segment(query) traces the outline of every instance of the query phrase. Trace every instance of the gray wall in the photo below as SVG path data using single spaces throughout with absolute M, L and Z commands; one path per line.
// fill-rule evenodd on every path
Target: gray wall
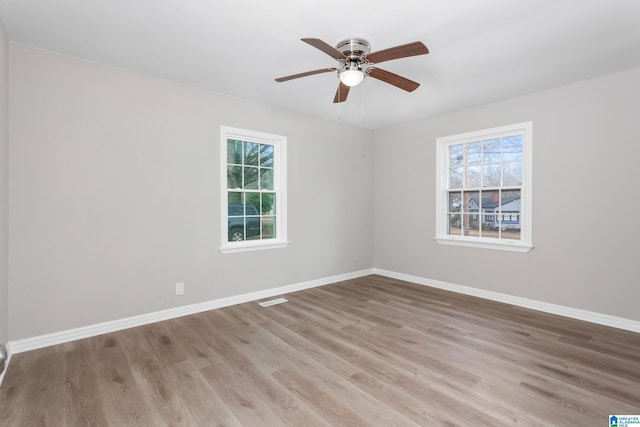
M 640 294 L 638 262 L 640 258 L 640 198 L 637 191 L 640 148 L 640 68 L 627 71 L 428 119 L 410 123 L 376 132 L 374 153 L 375 163 L 375 241 L 374 264 L 378 268 L 627 318 L 640 321 Z M 441 245 L 432 240 L 435 234 L 435 142 L 436 137 L 533 120 L 533 241 L 535 248 L 530 253 L 516 253 Z
M 9 46 L 2 21 L 0 21 L 0 344 L 6 344 L 8 340 L 8 177 L 8 151 L 9 141 L 8 118 L 9 78 Z
M 12 43 L 9 47 L 11 79 L 9 180 L 6 175 L 7 135 L 0 132 L 0 150 L 4 163 L 0 177 L 0 224 L 7 223 L 6 186 L 9 181 L 9 248 L 0 245 L 0 309 L 0 341 L 15 340 L 150 312 L 374 267 L 639 320 L 636 305 L 640 295 L 634 263 L 640 254 L 640 228 L 634 223 L 640 204 L 633 186 L 637 181 L 636 162 L 639 157 L 640 68 L 379 131 L 370 132 L 231 97 Z M 533 251 L 526 254 L 438 245 L 434 240 L 435 141 L 436 137 L 530 120 L 534 126 Z M 218 251 L 220 240 L 219 129 L 220 124 L 288 136 L 289 248 L 225 255 Z M 0 39 L 0 106 L 7 106 L 7 42 Z M 174 283 L 186 282 L 186 295 L 175 297 Z M 7 113 L 0 107 L 0 120 L 6 133 Z M 8 284 L 6 279 L 7 253 L 11 253 Z M 7 226 L 0 228 L 6 243 Z M 11 297 L 7 319 L 7 292 Z
M 11 90 L 10 229 L 10 341 L 155 311 L 357 271 L 373 266 L 372 132 L 315 119 L 300 114 L 12 43 L 10 47 Z M 288 136 L 288 188 L 289 248 L 226 255 L 220 254 L 220 188 L 219 165 L 220 124 Z M 185 282 L 185 296 L 175 297 L 175 282 Z

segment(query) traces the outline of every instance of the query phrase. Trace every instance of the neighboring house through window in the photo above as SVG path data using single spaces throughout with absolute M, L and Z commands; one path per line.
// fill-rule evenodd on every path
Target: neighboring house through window
M 436 240 L 440 243 L 519 251 L 527 251 L 532 248 L 531 231 L 531 170 L 532 122 L 527 122 L 446 137 L 437 138 L 437 207 Z
M 227 127 L 222 126 L 221 130 L 222 202 L 222 240 L 221 251 L 225 253 L 282 247 L 288 244 L 286 236 L 286 137 L 258 132 Z

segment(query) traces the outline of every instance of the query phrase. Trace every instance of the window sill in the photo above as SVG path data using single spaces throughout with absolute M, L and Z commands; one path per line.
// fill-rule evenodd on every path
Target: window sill
M 231 253 L 246 252 L 252 251 L 272 249 L 283 248 L 289 245 L 290 242 L 286 241 L 273 241 L 256 243 L 254 242 L 246 242 L 231 243 L 225 244 L 218 249 L 225 254 Z
M 523 243 L 518 241 L 499 241 L 471 239 L 446 237 L 435 237 L 434 240 L 441 244 L 459 246 L 472 247 L 476 248 L 508 251 L 517 252 L 529 252 L 533 247 L 532 245 Z

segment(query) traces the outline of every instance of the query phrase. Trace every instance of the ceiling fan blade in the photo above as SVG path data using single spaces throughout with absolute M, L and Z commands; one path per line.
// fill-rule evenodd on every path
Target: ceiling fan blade
M 390 60 L 430 53 L 427 48 L 422 42 L 417 41 L 417 42 L 410 43 L 386 49 L 375 52 L 367 55 L 367 60 L 372 63 L 378 63 Z
M 296 74 L 278 78 L 275 79 L 276 82 L 282 82 L 290 80 L 308 76 L 322 73 L 335 71 L 338 69 L 331 67 L 333 68 L 326 68 L 305 72 Z
M 302 38 L 301 40 L 322 51 L 337 60 L 344 59 L 348 59 L 343 53 L 327 43 L 317 38 Z
M 348 86 L 340 82 L 334 98 L 333 103 L 340 103 L 346 101 L 350 88 L 350 86 Z
M 395 86 L 404 90 L 408 92 L 411 92 L 418 88 L 420 84 L 406 78 L 382 69 L 376 68 L 370 68 L 368 72 L 369 76 Z

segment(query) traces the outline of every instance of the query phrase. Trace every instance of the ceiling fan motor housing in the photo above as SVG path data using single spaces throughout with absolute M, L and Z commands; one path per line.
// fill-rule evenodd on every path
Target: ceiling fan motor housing
M 364 57 L 370 53 L 370 45 L 368 41 L 358 38 L 351 38 L 340 41 L 336 46 L 336 49 L 343 53 L 348 58 L 342 62 L 340 69 L 339 67 L 338 77 L 342 71 L 349 70 L 360 70 L 366 72 L 366 68 L 361 67 L 365 64 Z
M 336 49 L 340 51 L 351 60 L 355 60 L 363 63 L 363 56 L 370 54 L 370 46 L 369 42 L 363 39 L 357 38 L 350 38 L 352 39 L 347 39 L 340 42 L 336 45 Z

